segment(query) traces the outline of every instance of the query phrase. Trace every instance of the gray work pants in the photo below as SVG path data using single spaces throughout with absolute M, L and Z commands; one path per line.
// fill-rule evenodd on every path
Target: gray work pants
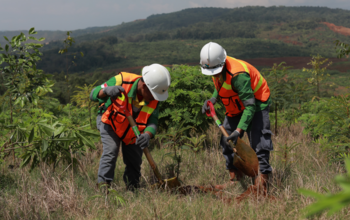
M 261 111 L 255 112 L 254 116 L 251 123 L 251 128 L 249 132 L 247 132 L 251 147 L 253 148 L 257 155 L 259 162 L 260 172 L 263 174 L 267 174 L 272 172 L 272 169 L 269 163 L 270 151 L 274 150 L 273 149 L 273 145 L 271 139 L 272 132 L 271 132 L 270 128 L 269 111 L 269 107 Z M 233 159 L 234 153 L 231 147 L 225 144 L 222 135 L 221 139 L 220 144 L 223 150 L 223 155 L 226 160 L 226 169 L 236 169 L 233 165 Z M 230 117 L 226 116 L 223 125 L 227 132 L 231 134 L 237 127 L 241 118 L 241 114 L 240 116 Z
M 96 123 L 97 123 L 97 127 L 100 132 L 102 142 L 103 146 L 103 152 L 101 157 L 100 162 L 98 173 L 98 183 L 110 182 L 114 179 L 114 175 L 117 158 L 119 150 L 120 144 L 122 144 L 123 163 L 126 165 L 124 174 L 123 179 L 128 189 L 133 189 L 139 187 L 139 181 L 141 174 L 142 155 L 143 153 L 142 149 L 138 146 L 134 144 L 128 145 L 121 141 L 119 137 L 115 133 L 111 126 L 102 122 L 101 121 L 101 115 L 98 115 Z

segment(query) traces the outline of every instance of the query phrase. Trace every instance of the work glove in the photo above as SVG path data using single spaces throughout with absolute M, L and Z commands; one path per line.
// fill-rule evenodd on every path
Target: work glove
M 206 111 L 210 109 L 208 105 L 207 104 L 208 101 L 211 101 L 213 104 L 214 106 L 217 100 L 216 98 L 212 97 L 212 98 L 205 100 L 205 101 L 202 108 L 202 113 L 205 114 L 206 112 Z
M 146 147 L 148 147 L 150 139 L 150 135 L 146 133 L 141 134 L 139 137 L 138 137 L 136 141 L 136 145 L 140 145 L 139 146 L 142 150 Z
M 232 132 L 230 136 L 226 137 L 224 135 L 224 142 L 228 145 L 229 145 L 228 141 L 231 140 L 233 140 L 231 141 L 235 144 L 233 145 L 236 145 L 238 138 L 239 137 L 241 136 L 240 131 L 239 133 L 236 129 L 234 132 Z
M 110 86 L 108 87 L 107 87 L 103 89 L 103 93 L 112 98 L 118 98 L 116 97 L 120 96 L 121 92 L 124 92 L 125 91 L 123 87 L 121 86 Z

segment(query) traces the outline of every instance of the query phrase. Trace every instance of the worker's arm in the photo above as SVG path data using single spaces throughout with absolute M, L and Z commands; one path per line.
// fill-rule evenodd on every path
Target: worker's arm
M 117 75 L 117 76 L 111 78 L 106 82 L 101 85 L 97 86 L 91 91 L 90 98 L 93 101 L 99 101 L 100 103 L 105 102 L 107 101 L 109 97 L 103 92 L 103 89 L 110 86 L 119 86 L 122 84 L 122 80 L 121 75 Z
M 155 136 L 157 129 L 158 120 L 159 112 L 159 104 L 153 112 L 149 119 L 148 118 L 147 126 L 144 131 L 146 132 L 144 133 L 153 134 L 149 136 L 151 137 L 151 138 Z
M 217 101 L 217 99 L 218 93 L 216 89 L 215 89 L 213 94 L 212 97 L 212 98 L 205 100 L 203 105 L 202 108 L 202 113 L 205 114 L 205 112 L 209 110 L 209 107 L 207 103 L 209 101 L 211 101 L 214 106 Z
M 216 89 L 215 89 L 212 95 L 212 98 L 216 98 L 217 100 L 218 94 L 218 93 Z
M 231 84 L 233 87 L 238 93 L 238 95 L 241 101 L 242 101 L 245 108 L 242 115 L 239 123 L 237 127 L 237 129 L 241 134 L 243 129 L 244 132 L 245 131 L 249 128 L 248 127 L 252 120 L 256 110 L 254 93 L 251 87 L 250 75 L 246 74 L 240 74 L 231 79 Z
M 153 112 L 149 119 L 148 120 L 147 125 L 144 131 L 137 139 L 135 144 L 140 146 L 141 149 L 143 149 L 146 147 L 148 147 L 150 139 L 155 136 L 155 135 L 157 128 L 158 118 L 159 112 L 158 105 L 157 107 Z

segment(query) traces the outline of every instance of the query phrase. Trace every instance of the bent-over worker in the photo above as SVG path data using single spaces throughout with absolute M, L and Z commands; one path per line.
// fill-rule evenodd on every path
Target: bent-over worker
M 204 113 L 210 108 L 206 105 L 209 100 L 214 104 L 220 99 L 226 108 L 226 116 L 224 120 L 223 125 L 229 135 L 227 138 L 222 135 L 220 144 L 223 150 L 223 155 L 226 160 L 226 168 L 229 172 L 230 176 L 230 183 L 234 183 L 234 178 L 240 179 L 243 174 L 237 168 L 233 166 L 233 159 L 234 153 L 227 140 L 232 140 L 235 145 L 239 136 L 241 138 L 246 131 L 251 145 L 257 155 L 260 169 L 260 174 L 255 177 L 255 182 L 254 186 L 262 187 L 265 193 L 268 179 L 268 174 L 273 172 L 269 162 L 270 151 L 274 150 L 271 139 L 271 135 L 269 115 L 269 106 L 271 102 L 270 95 L 270 90 L 266 81 L 255 67 L 244 61 L 231 57 L 227 56 L 226 51 L 218 43 L 210 42 L 201 48 L 200 57 L 200 62 L 201 70 L 204 75 L 212 76 L 215 88 L 212 98 L 205 101 L 201 111 Z
M 123 178 L 128 190 L 133 190 L 139 187 L 139 181 L 141 174 L 141 168 L 143 149 L 149 145 L 149 140 L 156 135 L 159 110 L 158 105 L 159 101 L 165 101 L 168 97 L 168 89 L 171 82 L 171 78 L 168 70 L 163 66 L 159 64 L 153 64 L 142 69 L 142 76 L 131 73 L 121 72 L 103 84 L 94 88 L 89 96 L 91 100 L 100 102 L 100 107 L 97 118 L 97 128 L 100 132 L 103 148 L 103 152 L 100 161 L 98 173 L 98 184 L 110 184 L 114 177 L 115 167 L 120 145 L 122 145 L 123 162 L 126 166 Z M 120 103 L 127 102 L 127 107 L 136 123 L 141 135 L 137 140 L 133 131 L 130 127 L 129 122 L 124 115 L 115 104 L 112 104 L 111 98 L 115 99 Z M 120 93 L 125 91 L 130 100 L 126 100 L 124 95 Z

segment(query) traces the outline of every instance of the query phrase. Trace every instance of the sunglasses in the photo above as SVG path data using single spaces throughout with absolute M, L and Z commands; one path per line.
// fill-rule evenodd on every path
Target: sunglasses
M 203 64 L 198 64 L 204 69 L 213 69 L 224 66 L 225 62 L 223 62 L 219 64 L 211 67 L 210 68 L 208 64 L 207 64 L 201 65 Z

